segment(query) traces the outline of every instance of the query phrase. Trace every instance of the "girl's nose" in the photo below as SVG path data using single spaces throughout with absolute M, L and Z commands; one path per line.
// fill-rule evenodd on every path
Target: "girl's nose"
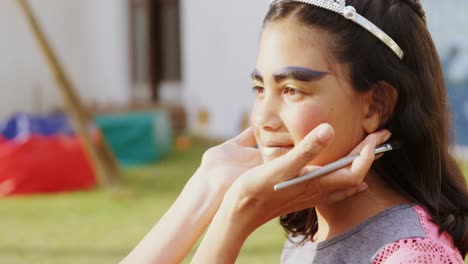
M 259 129 L 272 131 L 270 130 L 276 130 L 280 128 L 282 123 L 282 122 L 277 112 L 278 111 L 278 107 L 273 104 L 266 102 L 265 102 L 256 109 L 254 117 L 253 115 L 254 121 L 254 125 Z

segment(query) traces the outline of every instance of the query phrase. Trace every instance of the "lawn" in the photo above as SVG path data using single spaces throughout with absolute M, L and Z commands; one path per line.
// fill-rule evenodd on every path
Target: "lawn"
M 176 197 L 188 178 L 198 165 L 201 155 L 210 143 L 196 140 L 190 150 L 183 152 L 174 151 L 169 158 L 150 166 L 124 170 L 118 191 L 112 193 L 100 190 L 63 194 L 41 196 L 19 197 L 0 200 L 0 263 L 14 264 L 19 263 L 59 263 L 63 264 L 70 263 L 117 263 L 130 251 L 162 215 Z M 278 263 L 284 236 L 278 222 L 274 221 L 263 227 L 250 237 L 243 249 L 238 263 Z
M 184 152 L 174 151 L 169 158 L 150 166 L 124 170 L 119 189 L 115 192 L 96 190 L 67 194 L 21 197 L 0 200 L 0 263 L 14 264 L 19 263 L 58 263 L 62 264 L 73 263 L 117 263 L 132 249 L 170 205 L 190 175 L 196 168 L 202 153 L 211 143 L 196 140 L 191 149 Z M 275 220 L 256 231 L 245 244 L 239 258 L 238 263 L 278 263 L 285 235 Z M 468 164 L 463 168 L 468 172 Z

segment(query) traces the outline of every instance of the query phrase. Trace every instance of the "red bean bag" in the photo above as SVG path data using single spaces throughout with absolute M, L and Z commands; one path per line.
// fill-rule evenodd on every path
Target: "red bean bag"
M 49 136 L 31 135 L 26 138 L 20 140 L 16 139 L 12 140 L 0 136 L 0 196 L 8 196 L 26 194 L 49 193 L 73 191 L 91 188 L 96 185 L 96 179 L 90 162 L 86 156 L 80 143 L 76 136 L 62 135 Z

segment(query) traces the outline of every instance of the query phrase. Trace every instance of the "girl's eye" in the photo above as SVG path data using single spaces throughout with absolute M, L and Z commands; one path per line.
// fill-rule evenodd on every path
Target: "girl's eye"
M 260 86 L 256 85 L 255 85 L 252 89 L 256 95 L 259 95 L 264 93 L 264 88 Z
M 299 90 L 295 88 L 289 87 L 285 87 L 283 91 L 283 94 L 286 95 L 293 97 L 298 97 L 304 94 Z

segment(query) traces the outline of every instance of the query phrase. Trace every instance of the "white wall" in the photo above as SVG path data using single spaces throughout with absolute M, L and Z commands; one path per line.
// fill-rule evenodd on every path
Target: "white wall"
M 466 15 L 468 11 L 468 1 L 464 0 L 450 0 L 449 2 L 445 2 L 434 0 L 423 0 L 423 4 L 426 9 L 428 20 L 428 27 L 431 32 L 435 43 L 442 58 L 446 55 L 453 46 L 458 46 L 459 50 L 458 58 L 453 63 L 446 73 L 446 80 L 449 82 L 464 82 L 468 74 L 468 16 Z M 468 111 L 465 111 L 465 117 L 468 121 Z M 468 107 L 468 102 L 466 104 Z
M 242 114 L 249 111 L 252 99 L 250 73 L 255 66 L 257 54 L 258 41 L 260 36 L 262 20 L 270 2 L 266 0 L 255 1 L 249 0 L 230 1 L 226 0 L 202 0 L 198 1 L 181 0 L 182 12 L 182 24 L 183 95 L 188 111 L 190 128 L 203 134 L 218 137 L 229 137 L 239 132 L 241 126 Z M 197 126 L 197 111 L 203 107 L 210 112 L 210 125 L 202 131 Z
M 242 115 L 249 112 L 252 99 L 251 86 L 249 74 L 255 66 L 262 19 L 266 12 L 270 1 L 266 0 L 240 0 L 236 1 L 220 0 L 181 0 L 182 82 L 182 97 L 187 108 L 189 127 L 194 131 L 216 137 L 229 137 L 240 131 Z M 88 101 L 96 101 L 100 103 L 127 103 L 131 97 L 128 46 L 128 0 L 30 0 L 31 3 L 51 42 L 78 90 L 81 97 Z M 15 0 L 0 0 L 0 120 L 15 111 L 44 111 L 61 102 L 50 73 Z M 422 0 L 428 12 L 429 28 L 434 31 L 434 38 L 442 52 L 445 40 L 454 35 L 466 36 L 466 24 L 456 22 L 458 18 L 465 18 L 464 11 L 468 8 L 466 0 L 449 0 L 457 5 L 448 5 L 448 1 Z M 209 127 L 201 128 L 197 126 L 197 112 L 201 109 L 207 109 L 210 113 Z M 448 6 L 458 6 L 459 13 L 447 10 Z
M 31 5 L 50 42 L 76 87 L 80 96 L 87 101 L 126 103 L 130 98 L 130 82 L 129 71 L 127 25 L 128 5 L 126 0 L 30 0 Z M 0 0 L 0 118 L 2 119 L 16 111 L 47 111 L 51 108 L 62 103 L 48 67 L 15 0 Z
M 201 108 L 209 109 L 210 115 L 210 126 L 200 132 L 217 137 L 230 137 L 240 130 L 242 115 L 250 110 L 252 95 L 249 75 L 255 64 L 262 20 L 269 4 L 269 0 L 261 1 L 241 0 L 237 1 L 217 0 L 181 0 L 183 77 L 182 96 L 188 109 L 190 127 L 196 131 L 197 110 Z M 50 41 L 82 98 L 87 101 L 96 101 L 100 103 L 127 103 L 131 97 L 129 74 L 128 46 L 128 0 L 29 0 Z M 51 75 L 26 22 L 14 0 L 0 0 L 0 120 L 16 111 L 46 111 L 55 106 L 62 104 Z
M 468 9 L 468 1 L 464 0 L 447 0 L 443 1 L 437 0 L 420 0 L 426 12 L 427 20 L 427 24 L 436 45 L 439 51 L 442 55 L 446 53 L 449 46 L 455 43 L 452 42 L 465 42 L 468 47 L 468 19 L 467 15 Z

